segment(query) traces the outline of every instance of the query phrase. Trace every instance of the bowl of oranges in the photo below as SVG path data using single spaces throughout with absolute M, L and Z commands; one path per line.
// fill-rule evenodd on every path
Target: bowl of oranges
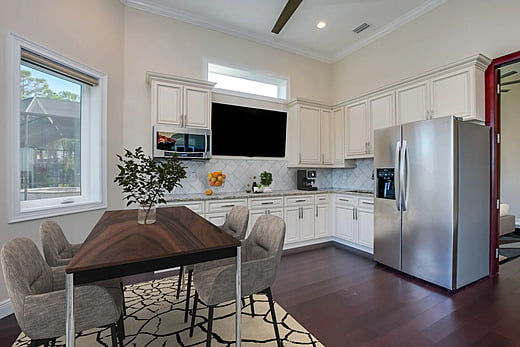
M 221 188 L 225 185 L 226 175 L 221 172 L 223 171 L 216 171 L 207 174 L 209 186 L 213 189 L 218 188 L 216 189 Z

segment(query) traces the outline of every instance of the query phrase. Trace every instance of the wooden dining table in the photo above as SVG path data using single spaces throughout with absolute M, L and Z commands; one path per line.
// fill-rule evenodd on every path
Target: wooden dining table
M 229 257 L 236 257 L 236 334 L 237 346 L 241 345 L 241 251 L 240 242 L 210 222 L 184 206 L 178 207 L 157 208 L 157 221 L 153 224 L 142 225 L 137 223 L 137 210 L 117 210 L 105 212 L 94 227 L 81 247 L 66 267 L 66 287 L 67 309 L 66 346 L 74 346 L 75 341 L 74 308 L 74 285 L 115 278 Z

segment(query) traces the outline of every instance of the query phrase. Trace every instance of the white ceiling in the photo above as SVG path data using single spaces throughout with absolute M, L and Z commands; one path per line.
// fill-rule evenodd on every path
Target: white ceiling
M 329 63 L 337 61 L 375 40 L 385 35 L 447 1 L 448 0 L 304 0 L 282 30 L 278 36 L 270 32 L 287 0 L 120 0 L 127 6 L 166 16 L 207 28 L 269 45 Z M 353 29 L 365 22 L 371 26 L 359 34 L 353 33 Z M 326 29 L 316 29 L 316 23 L 321 20 L 327 21 Z

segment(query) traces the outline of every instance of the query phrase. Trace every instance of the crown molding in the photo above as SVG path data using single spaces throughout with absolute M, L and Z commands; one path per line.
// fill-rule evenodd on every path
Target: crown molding
M 401 27 L 431 10 L 447 2 L 449 0 L 431 0 L 416 8 L 376 31 L 364 39 L 354 44 L 337 54 L 331 57 L 319 54 L 310 50 L 303 49 L 295 46 L 275 41 L 253 33 L 247 32 L 240 28 L 224 26 L 219 24 L 206 21 L 199 17 L 188 13 L 164 6 L 160 6 L 149 0 L 120 0 L 122 4 L 128 7 L 159 15 L 230 35 L 283 50 L 292 53 L 330 64 L 337 62 L 342 59 Z
M 246 32 L 242 29 L 234 27 L 229 27 L 214 23 L 208 22 L 196 16 L 194 16 L 188 13 L 157 5 L 147 0 L 120 0 L 125 6 L 170 18 L 191 24 L 208 29 L 224 33 L 233 36 L 287 51 L 299 55 L 326 63 L 330 64 L 333 63 L 332 58 L 318 54 L 309 50 L 302 49 L 297 47 L 267 39 L 258 35 Z
M 385 26 L 374 32 L 369 36 L 363 40 L 359 41 L 331 58 L 334 63 L 357 51 L 375 41 L 383 37 L 435 8 L 447 2 L 449 0 L 431 0 L 407 13 Z

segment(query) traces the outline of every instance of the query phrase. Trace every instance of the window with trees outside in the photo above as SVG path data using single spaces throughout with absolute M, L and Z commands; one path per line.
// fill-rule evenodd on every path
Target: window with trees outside
M 104 135 L 106 112 L 105 107 L 106 77 L 102 74 L 82 65 L 13 35 L 12 39 L 13 43 L 12 83 L 16 85 L 17 95 L 12 95 L 10 144 L 15 148 L 10 154 L 13 165 L 11 170 L 12 192 L 10 215 L 11 222 L 106 207 L 106 183 L 104 163 L 105 153 Z

